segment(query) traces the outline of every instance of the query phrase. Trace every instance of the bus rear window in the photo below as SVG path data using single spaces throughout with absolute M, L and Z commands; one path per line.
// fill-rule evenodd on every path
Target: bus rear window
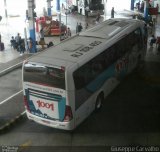
M 64 69 L 61 68 L 49 67 L 41 65 L 29 63 L 26 63 L 23 68 L 24 68 L 23 71 L 23 80 L 26 82 L 38 83 L 39 84 L 51 86 L 58 88 L 65 89 L 65 73 Z

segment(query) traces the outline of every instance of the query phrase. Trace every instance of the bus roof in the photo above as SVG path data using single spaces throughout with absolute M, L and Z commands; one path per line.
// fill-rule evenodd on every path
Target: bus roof
M 28 61 L 41 63 L 43 64 L 47 64 L 66 67 L 71 65 L 76 62 L 79 63 L 83 61 L 88 59 L 88 57 L 91 58 L 96 54 L 98 54 L 108 47 L 108 42 L 112 42 L 110 44 L 114 43 L 115 42 L 119 39 L 133 30 L 140 25 L 144 24 L 143 23 L 142 21 L 131 19 L 118 19 L 114 18 L 116 19 L 111 19 L 107 20 L 88 30 L 70 38 L 65 40 L 61 43 L 55 46 L 51 47 L 40 53 L 36 55 Z

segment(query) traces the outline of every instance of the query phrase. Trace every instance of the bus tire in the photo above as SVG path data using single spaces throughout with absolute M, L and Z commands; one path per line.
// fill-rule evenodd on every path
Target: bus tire
M 97 112 L 101 109 L 102 105 L 102 104 L 104 100 L 103 94 L 101 94 L 103 93 L 99 94 L 96 100 L 95 107 L 95 112 Z

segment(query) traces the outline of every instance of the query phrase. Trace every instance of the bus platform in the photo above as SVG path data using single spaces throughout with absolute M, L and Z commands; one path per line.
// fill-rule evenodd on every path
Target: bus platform
M 5 49 L 4 51 L 0 51 L 0 76 L 1 76 L 7 73 L 16 68 L 21 67 L 23 61 L 31 57 L 33 54 L 26 52 L 22 55 L 18 52 L 12 48 L 11 48 L 9 39 L 10 41 L 11 36 L 21 32 L 18 30 L 14 30 L 14 32 L 12 32 L 9 30 L 7 29 L 13 28 L 10 23 L 10 21 L 9 20 L 7 24 L 4 23 L 6 22 L 0 22 L 0 32 L 2 36 L 2 43 L 3 41 L 5 45 Z M 25 113 L 24 110 L 23 102 L 22 101 L 22 105 L 20 105 L 21 109 L 20 107 L 16 112 L 15 110 L 11 111 L 8 115 L 9 108 L 15 109 L 12 107 L 14 107 L 16 103 L 10 102 L 9 101 L 9 105 L 4 103 L 5 104 L 1 104 L 0 102 L 0 132 L 4 130 L 6 127 L 7 129 L 9 125 L 14 123 L 18 119 Z M 94 21 L 95 21 L 95 18 L 86 18 L 85 16 L 77 15 L 72 15 L 67 18 L 68 25 L 71 29 L 72 33 L 72 35 L 76 34 L 76 26 L 77 22 L 81 22 L 83 26 L 83 30 L 85 30 L 85 24 L 88 23 L 90 28 L 96 24 Z M 151 34 L 155 34 L 155 36 L 160 36 L 160 16 L 158 16 L 157 22 L 155 26 L 152 31 L 154 33 L 149 33 L 151 36 Z M 60 41 L 59 37 L 45 37 L 46 44 L 47 43 L 52 40 L 55 45 L 59 43 L 60 43 Z M 66 16 L 64 16 L 62 18 L 64 22 L 66 20 Z M 104 20 L 104 19 L 102 16 L 100 22 Z M 157 48 L 155 47 L 151 48 L 155 50 Z M 16 18 L 16 23 L 18 19 L 19 21 L 19 18 Z M 21 28 L 21 31 L 23 31 L 23 28 Z M 14 20 L 12 19 L 11 19 L 12 21 Z M 22 36 L 24 35 L 22 34 L 21 34 Z M 8 100 L 13 100 L 11 99 L 10 99 Z

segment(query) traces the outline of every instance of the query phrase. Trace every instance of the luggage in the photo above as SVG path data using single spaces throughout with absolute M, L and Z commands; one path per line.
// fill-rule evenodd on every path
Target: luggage
M 0 51 L 4 51 L 4 43 L 2 41 L 0 44 Z

